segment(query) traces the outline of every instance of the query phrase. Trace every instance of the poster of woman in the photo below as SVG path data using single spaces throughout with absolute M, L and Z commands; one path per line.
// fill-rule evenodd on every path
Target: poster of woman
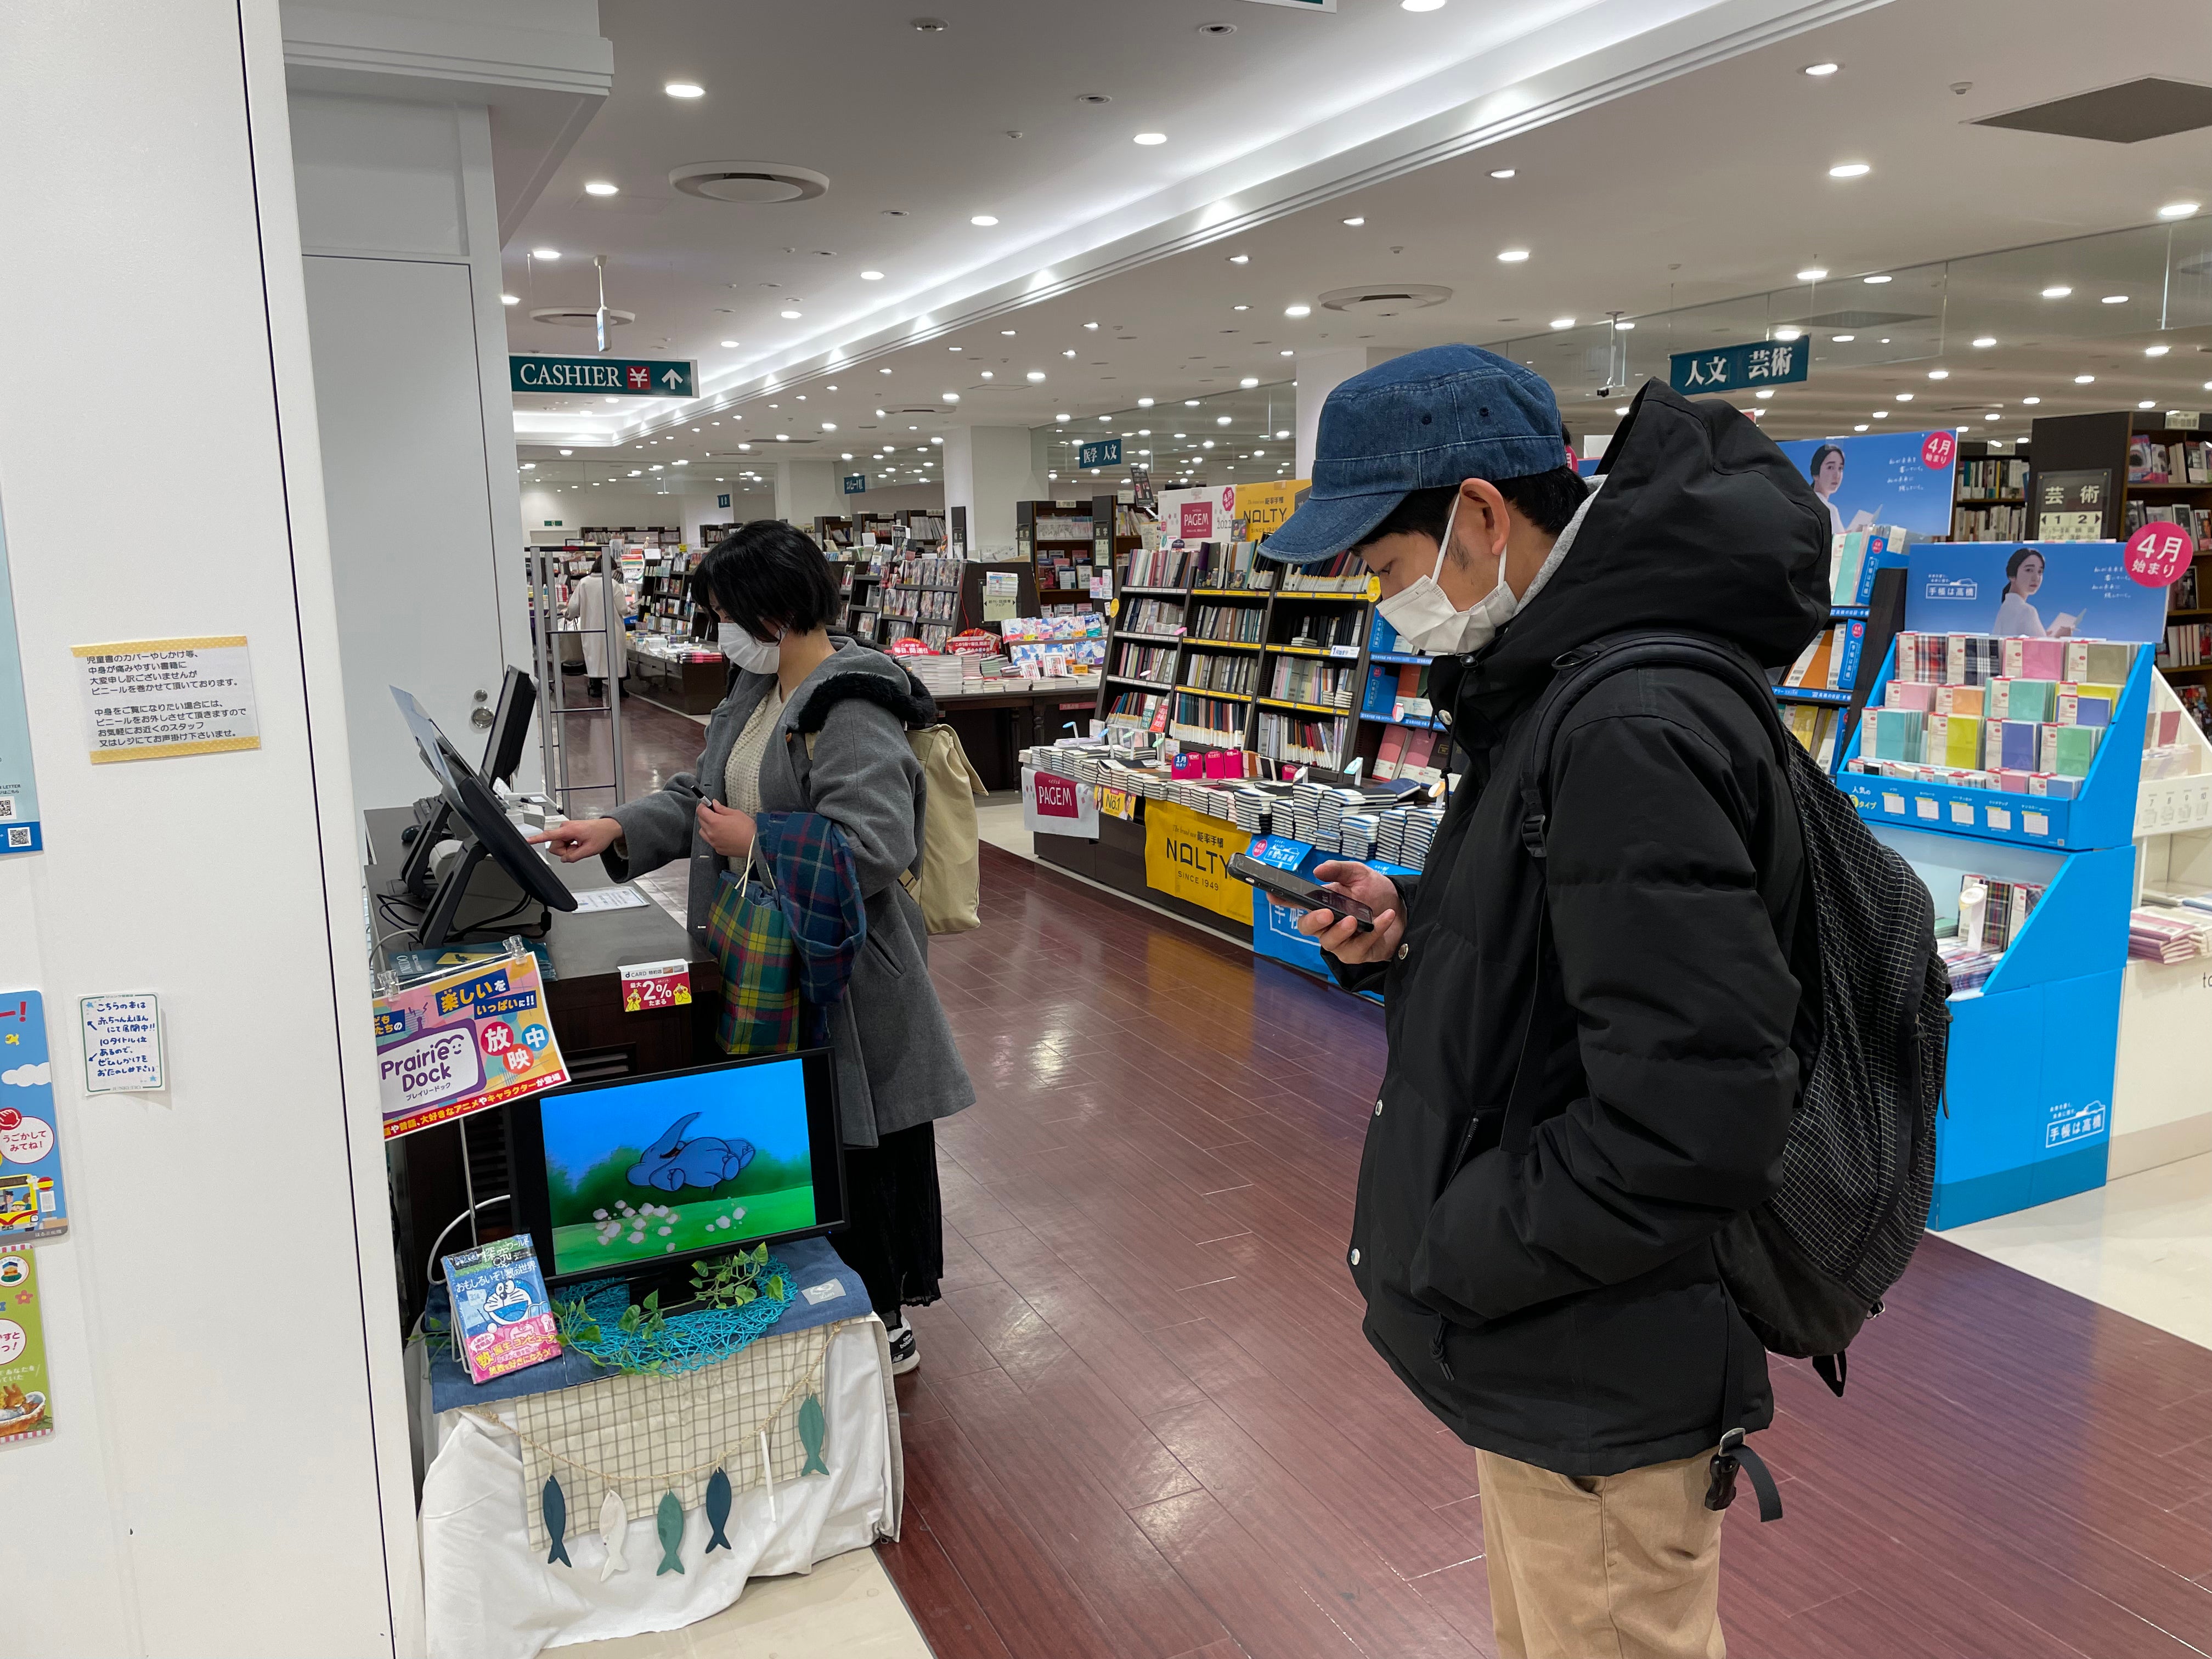
M 1910 548 L 1905 627 L 1915 632 L 1992 636 L 2095 639 L 2143 642 L 2160 640 L 2166 623 L 2166 589 L 2136 581 L 2129 574 L 2124 545 L 2119 543 L 1920 543 Z
M 1940 431 L 1867 434 L 1857 436 L 1787 441 L 1778 446 L 1805 474 L 1828 511 L 1832 534 L 1842 534 L 1876 528 L 1901 528 L 1921 538 L 1950 534 L 1954 486 L 1955 439 L 1953 433 Z
M 2048 628 L 2033 599 L 2043 586 L 2047 564 L 2045 556 L 2033 546 L 2021 546 L 2009 555 L 2005 566 L 2006 583 L 1990 632 L 1993 635 L 2062 638 L 2074 636 L 2081 619 L 2076 614 L 2055 612 Z

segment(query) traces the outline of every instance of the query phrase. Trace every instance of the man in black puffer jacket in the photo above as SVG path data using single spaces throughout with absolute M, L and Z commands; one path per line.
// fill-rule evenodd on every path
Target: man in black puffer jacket
M 1519 780 L 1537 705 L 1566 653 L 1613 634 L 1662 628 L 1720 640 L 1761 667 L 1790 663 L 1826 619 L 1829 529 L 1819 500 L 1778 450 L 1740 412 L 1645 387 L 1593 481 L 1564 465 L 1559 415 L 1547 386 L 1525 368 L 1468 347 L 1407 355 L 1342 384 L 1322 412 L 1313 493 L 1265 550 L 1298 562 L 1358 548 L 1376 574 L 1403 650 L 1435 652 L 1431 701 L 1451 726 L 1462 779 L 1417 880 L 1340 862 L 1319 872 L 1376 913 L 1371 933 L 1317 910 L 1304 918 L 1348 983 L 1385 990 L 1389 1060 L 1367 1133 L 1347 1262 L 1367 1304 L 1366 1334 L 1410 1389 L 1479 1453 L 1489 1575 L 1500 1653 L 1528 1659 L 1713 1659 L 1723 1652 L 1717 1612 L 1720 1513 L 1705 1507 L 1710 1461 L 1724 1428 L 1764 1428 L 1773 1413 L 1763 1349 L 1723 1288 L 1711 1239 L 1777 1188 L 1811 1010 L 1800 1010 L 1806 881 L 1796 820 L 1770 732 L 1736 687 L 1686 667 L 1632 668 L 1602 680 L 1575 703 L 1552 749 L 1547 860 L 1523 847 Z M 1514 1146 L 1501 1139 L 1516 1071 L 1522 1076 Z

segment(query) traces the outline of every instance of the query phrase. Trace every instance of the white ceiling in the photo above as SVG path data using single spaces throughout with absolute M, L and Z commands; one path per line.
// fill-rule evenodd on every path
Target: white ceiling
M 938 5 L 946 32 L 915 33 L 913 4 L 764 9 L 736 27 L 721 5 L 608 0 L 601 25 L 616 45 L 615 91 L 507 249 L 514 349 L 587 350 L 588 333 L 529 323 L 531 307 L 590 298 L 590 253 L 608 254 L 609 303 L 640 313 L 618 349 L 699 358 L 708 396 L 690 409 L 517 408 L 525 459 L 610 444 L 664 465 L 750 453 L 865 457 L 890 435 L 911 447 L 952 424 L 1036 425 L 1285 379 L 1300 349 L 1508 340 L 1562 317 L 1642 316 L 1785 286 L 1807 265 L 1831 270 L 1813 307 L 1863 303 L 1860 275 L 2151 221 L 2162 202 L 2212 198 L 2212 137 L 2199 132 L 2124 146 L 1971 126 L 1972 118 L 2206 59 L 2212 24 L 2180 0 L 2135 0 L 2123 31 L 2100 9 L 2052 0 L 1896 0 L 1886 6 L 1450 4 L 1425 15 L 1365 0 L 1325 15 L 1237 1 L 1127 0 L 1105 33 L 1086 12 L 994 0 Z M 2157 361 L 2097 315 L 2096 385 L 2077 389 L 2063 316 L 1978 352 L 1939 338 L 1951 404 L 2026 416 L 2148 398 L 2176 408 L 2209 400 L 2194 334 Z M 1867 418 L 1925 368 L 1838 361 L 1772 400 L 1768 424 L 1821 432 Z M 677 195 L 665 179 L 681 162 L 736 158 L 794 162 L 830 174 L 829 193 L 809 204 L 740 208 Z M 1347 319 L 1315 303 L 1335 287 L 1415 282 L 1451 289 L 1446 304 L 1389 319 Z M 1611 404 L 1556 376 L 1577 428 L 1609 425 Z M 684 106 L 659 90 L 670 78 L 697 80 L 709 95 Z M 1840 161 L 1869 162 L 1867 178 L 1831 180 Z M 1844 66 L 1820 81 L 1799 72 L 1820 58 Z M 1210 20 L 1238 26 L 1220 40 L 1194 32 Z M 604 202 L 582 191 L 595 179 L 621 186 Z M 1165 131 L 1166 145 L 1134 146 L 1137 131 Z

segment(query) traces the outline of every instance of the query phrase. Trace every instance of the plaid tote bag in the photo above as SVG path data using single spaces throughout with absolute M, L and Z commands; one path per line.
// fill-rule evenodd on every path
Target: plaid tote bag
M 722 1005 L 716 1030 L 717 1043 L 729 1055 L 749 1055 L 792 1052 L 799 1046 L 800 1009 L 798 954 L 789 922 L 767 876 L 749 856 L 745 872 L 724 872 L 707 925 L 707 939 L 720 965 L 723 979 Z

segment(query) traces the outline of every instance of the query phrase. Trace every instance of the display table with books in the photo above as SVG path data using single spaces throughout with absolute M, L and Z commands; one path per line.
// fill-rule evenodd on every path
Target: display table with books
M 902 1453 L 885 1336 L 859 1279 L 823 1239 L 775 1245 L 794 1291 L 781 1317 L 746 1346 L 696 1369 L 639 1373 L 605 1370 L 577 1352 L 475 1385 L 442 1338 L 411 1344 L 408 1382 L 417 1465 L 428 1653 L 436 1659 L 528 1659 L 546 1648 L 686 1626 L 732 1605 L 752 1577 L 806 1572 L 816 1562 L 898 1534 L 903 1496 Z

